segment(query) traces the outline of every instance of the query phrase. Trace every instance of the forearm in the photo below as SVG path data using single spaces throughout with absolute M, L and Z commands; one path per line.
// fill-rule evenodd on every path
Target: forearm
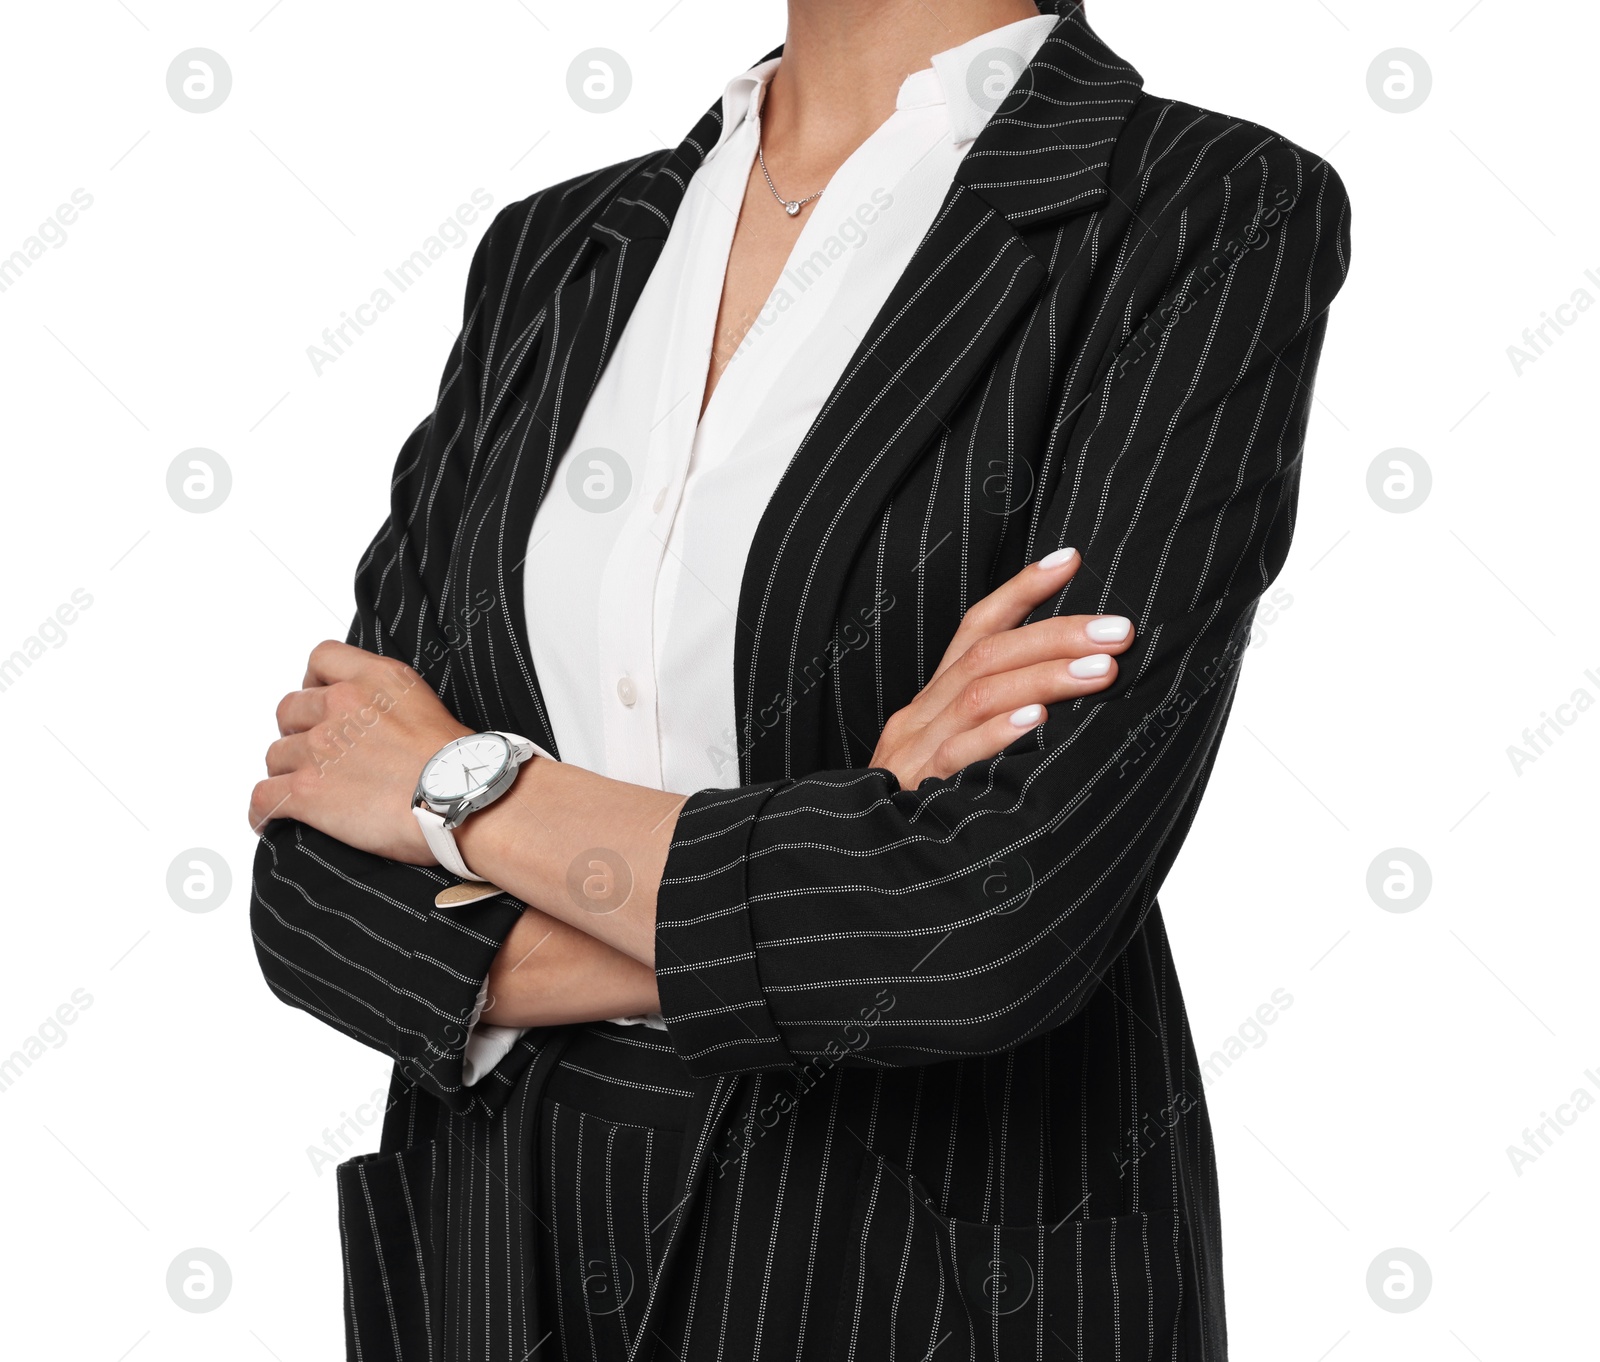
M 610 779 L 569 764 L 536 759 L 523 769 L 508 794 L 466 821 L 456 834 L 463 857 L 473 870 L 549 917 L 643 965 L 648 973 L 654 970 L 656 897 L 683 797 Z
M 488 974 L 489 1005 L 479 1019 L 494 1025 L 528 1027 L 572 1024 L 659 1011 L 659 999 L 653 970 L 578 929 L 531 908 L 524 913 L 503 944 Z

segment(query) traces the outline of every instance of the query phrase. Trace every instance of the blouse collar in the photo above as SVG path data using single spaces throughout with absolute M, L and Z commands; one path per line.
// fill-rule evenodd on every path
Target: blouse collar
M 1043 13 L 982 34 L 961 45 L 933 55 L 929 66 L 906 77 L 898 90 L 896 110 L 941 106 L 946 110 L 952 143 L 961 147 L 975 140 L 1050 34 L 1059 19 L 1054 13 Z M 708 161 L 741 123 L 758 117 L 768 83 L 781 62 L 781 56 L 765 60 L 728 82 L 722 100 L 723 126 L 717 141 L 707 156 Z

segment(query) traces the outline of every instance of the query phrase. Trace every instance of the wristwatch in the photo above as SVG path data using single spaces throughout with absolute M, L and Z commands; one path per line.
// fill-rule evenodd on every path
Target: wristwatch
M 488 806 L 510 789 L 521 767 L 536 755 L 554 760 L 551 754 L 527 739 L 511 733 L 488 731 L 462 737 L 445 745 L 424 765 L 413 799 L 413 810 L 429 847 L 442 866 L 467 880 L 481 879 L 467 867 L 452 833 L 469 815 Z

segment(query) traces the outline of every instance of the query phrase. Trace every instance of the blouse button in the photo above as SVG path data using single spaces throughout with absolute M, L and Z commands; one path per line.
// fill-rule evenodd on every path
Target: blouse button
M 617 683 L 617 695 L 623 705 L 630 708 L 635 705 L 637 698 L 636 687 L 629 677 L 624 676 Z

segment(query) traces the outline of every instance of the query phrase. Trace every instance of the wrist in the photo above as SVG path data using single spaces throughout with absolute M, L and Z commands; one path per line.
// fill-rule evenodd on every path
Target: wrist
M 470 828 L 475 830 L 486 813 L 502 803 L 527 768 L 539 757 L 554 760 L 531 740 L 496 730 L 488 730 L 453 740 L 437 751 L 424 766 L 412 800 L 412 814 L 434 859 L 449 872 L 468 880 L 492 880 L 495 871 L 471 864 L 465 857 Z
M 539 826 L 534 801 L 553 760 L 537 754 L 521 765 L 512 784 L 494 803 L 468 817 L 453 831 L 457 846 L 466 864 L 481 878 L 503 886 L 506 865 L 512 848 L 520 846 L 524 866 L 533 852 L 533 838 L 529 837 L 529 825 Z

